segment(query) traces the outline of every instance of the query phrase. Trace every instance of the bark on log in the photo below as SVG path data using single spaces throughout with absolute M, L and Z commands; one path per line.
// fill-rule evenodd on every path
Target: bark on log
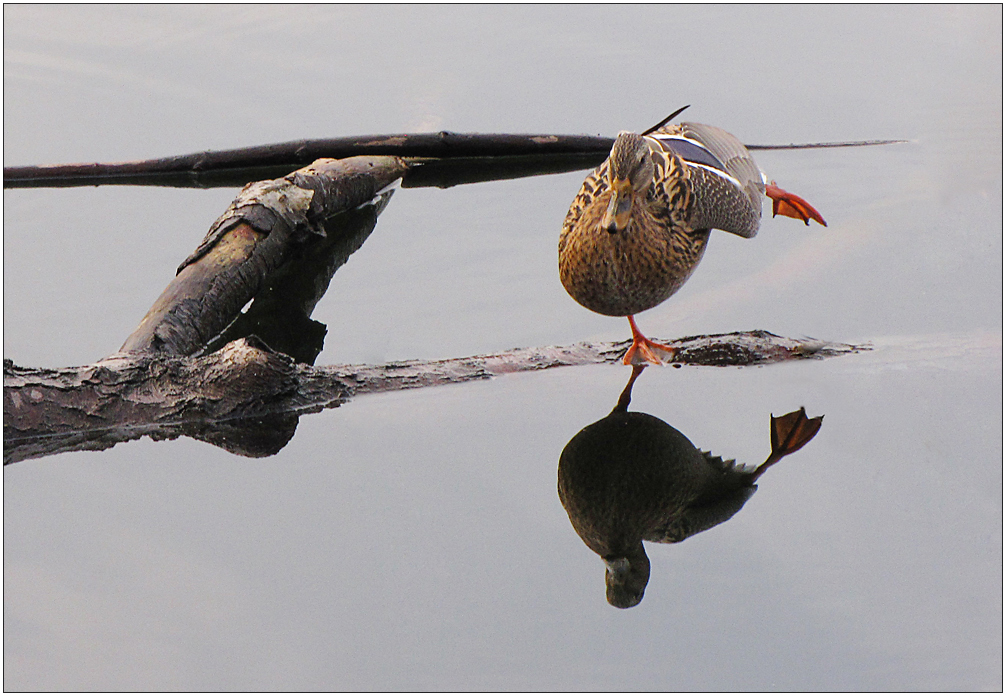
M 275 454 L 292 437 L 300 415 L 334 407 L 357 395 L 486 379 L 504 374 L 569 366 L 618 362 L 630 342 L 584 343 L 569 346 L 520 349 L 495 354 L 436 361 L 409 361 L 383 365 L 312 367 L 275 352 L 254 339 L 240 339 L 209 355 L 196 358 L 153 353 L 115 355 L 89 366 L 54 370 L 26 368 L 4 361 L 4 464 L 61 452 L 104 449 L 146 435 L 156 440 L 190 436 L 248 457 Z M 868 347 L 808 340 L 786 339 L 761 330 L 721 335 L 692 337 L 666 342 L 679 348 L 676 365 L 737 366 L 833 356 L 864 350 Z
M 259 182 L 247 186 L 210 229 L 200 246 L 180 265 L 178 273 L 121 348 L 120 352 L 165 352 L 176 355 L 190 355 L 204 348 L 234 320 L 243 306 L 261 291 L 266 283 L 309 242 L 344 234 L 344 225 L 336 217 L 373 202 L 375 219 L 388 198 L 378 194 L 402 177 L 409 168 L 401 159 L 390 157 L 356 157 L 343 160 L 321 160 L 277 180 Z

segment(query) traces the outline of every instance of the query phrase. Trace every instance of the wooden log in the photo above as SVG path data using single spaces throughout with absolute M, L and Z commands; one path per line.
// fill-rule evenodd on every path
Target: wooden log
M 411 167 L 403 179 L 402 188 L 436 187 L 446 188 L 458 185 L 580 171 L 595 167 L 608 156 L 604 153 L 506 156 L 481 158 L 403 158 Z M 5 188 L 68 187 L 106 185 L 155 186 L 179 188 L 239 188 L 256 181 L 282 177 L 297 167 L 294 165 L 276 165 L 263 167 L 217 169 L 205 172 L 185 172 L 112 174 L 96 179 L 86 175 L 79 178 L 74 176 L 26 181 L 17 180 L 5 181 Z
M 284 353 L 303 363 L 313 364 L 322 349 L 326 330 L 325 325 L 310 318 L 315 306 L 324 295 L 335 272 L 366 240 L 375 227 L 379 215 L 391 196 L 389 191 L 376 204 L 363 206 L 340 214 L 325 222 L 326 237 L 313 236 L 291 254 L 289 260 L 267 279 L 248 307 L 219 335 L 211 340 L 198 354 L 210 353 L 237 339 L 254 336 L 273 349 Z
M 369 203 L 382 207 L 388 198 L 378 195 L 409 171 L 403 160 L 391 157 L 356 157 L 343 160 L 321 160 L 279 179 L 247 185 L 223 215 L 217 219 L 198 248 L 180 266 L 177 274 L 122 346 L 120 352 L 165 352 L 177 355 L 191 355 L 206 346 L 236 318 L 241 308 L 261 290 L 266 282 L 307 243 L 335 234 L 339 226 L 331 224 L 335 217 Z
M 338 406 L 356 395 L 480 380 L 513 373 L 589 364 L 618 363 L 630 342 L 594 343 L 510 350 L 502 353 L 435 361 L 408 361 L 382 365 L 343 365 L 313 367 L 276 352 L 251 337 L 234 341 L 204 357 L 182 357 L 162 353 L 118 354 L 88 366 L 62 369 L 23 368 L 4 361 L 4 464 L 66 451 L 99 450 L 146 435 L 156 440 L 190 436 L 249 457 L 276 453 L 292 436 L 300 415 Z M 720 335 L 691 337 L 666 342 L 679 349 L 675 365 L 738 366 L 841 355 L 864 350 L 868 347 L 809 340 L 786 339 L 761 330 Z
M 158 441 L 185 435 L 209 442 L 244 456 L 261 456 L 276 453 L 292 436 L 298 419 L 295 406 L 301 398 L 320 408 L 341 399 L 346 393 L 335 380 L 324 384 L 325 396 L 314 400 L 312 390 L 322 386 L 323 376 L 309 383 L 297 379 L 296 362 L 283 354 L 272 352 L 251 340 L 242 340 L 204 358 L 185 358 L 156 353 L 114 355 L 87 367 L 63 369 L 26 369 L 4 362 L 4 464 L 61 452 L 104 449 L 146 435 Z

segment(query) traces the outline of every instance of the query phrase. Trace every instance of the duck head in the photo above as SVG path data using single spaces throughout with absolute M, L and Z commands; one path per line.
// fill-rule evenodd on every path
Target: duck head
M 638 134 L 624 131 L 618 134 L 609 157 L 608 177 L 612 195 L 602 221 L 602 228 L 613 234 L 626 230 L 630 222 L 633 204 L 636 197 L 644 195 L 654 179 L 654 166 L 650 147 L 644 137 Z
M 642 601 L 649 578 L 650 570 L 650 563 L 641 542 L 637 548 L 625 556 L 612 556 L 604 557 L 606 568 L 606 597 L 609 603 L 615 607 L 624 609 L 636 606 Z

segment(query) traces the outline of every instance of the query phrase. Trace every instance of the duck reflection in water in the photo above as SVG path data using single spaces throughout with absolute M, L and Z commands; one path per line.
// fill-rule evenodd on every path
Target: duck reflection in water
M 633 385 L 644 366 L 634 366 L 633 373 L 614 410 L 605 418 L 584 428 L 566 445 L 559 460 L 558 494 L 576 532 L 590 549 L 601 556 L 606 566 L 606 594 L 609 604 L 625 609 L 641 603 L 650 573 L 650 564 L 642 542 L 675 543 L 729 520 L 756 491 L 755 481 L 772 465 L 809 442 L 819 430 L 823 417 L 808 418 L 803 408 L 780 417 L 771 417 L 771 454 L 763 464 L 753 468 L 700 451 L 683 434 L 660 419 L 644 413 L 628 411 Z

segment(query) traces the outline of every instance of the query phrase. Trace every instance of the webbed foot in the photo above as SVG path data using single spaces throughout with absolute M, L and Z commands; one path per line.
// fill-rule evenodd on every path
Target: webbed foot
M 773 200 L 773 217 L 778 214 L 803 220 L 807 226 L 811 218 L 822 225 L 827 226 L 825 221 L 815 208 L 802 198 L 778 187 L 774 181 L 766 185 L 765 194 Z
M 633 342 L 621 361 L 626 365 L 637 365 L 641 360 L 661 366 L 665 362 L 654 350 L 667 355 L 666 358 L 671 359 L 677 354 L 678 349 L 672 346 L 653 341 L 645 337 L 636 325 L 633 316 L 629 316 L 633 338 Z

